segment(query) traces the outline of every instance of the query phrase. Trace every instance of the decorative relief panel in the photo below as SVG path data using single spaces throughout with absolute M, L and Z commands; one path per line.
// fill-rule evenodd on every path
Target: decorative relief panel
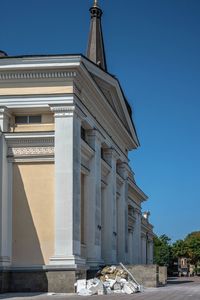
M 45 156 L 54 155 L 54 147 L 22 147 L 18 148 L 8 148 L 8 157 L 12 157 L 31 156 Z

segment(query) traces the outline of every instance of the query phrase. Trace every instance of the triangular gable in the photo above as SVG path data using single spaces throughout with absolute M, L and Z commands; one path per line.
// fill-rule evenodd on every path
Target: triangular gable
M 96 86 L 110 105 L 115 113 L 118 117 L 121 122 L 124 126 L 134 142 L 136 149 L 140 145 L 135 127 L 129 110 L 131 110 L 127 106 L 127 102 L 124 95 L 120 85 L 117 79 L 113 76 L 106 72 L 101 69 L 84 57 L 82 57 L 83 61 L 82 68 L 86 70 L 95 84 Z
M 128 123 L 127 122 L 126 117 L 123 111 L 123 109 L 116 93 L 115 88 L 105 81 L 98 77 L 93 74 L 90 73 L 92 77 L 104 95 L 108 102 L 111 106 L 130 134 L 131 134 Z

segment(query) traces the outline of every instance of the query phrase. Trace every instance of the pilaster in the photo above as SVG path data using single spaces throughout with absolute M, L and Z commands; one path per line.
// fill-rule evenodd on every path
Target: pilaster
M 88 220 L 86 224 L 86 236 L 87 258 L 87 264 L 91 266 L 96 266 L 102 264 L 101 251 L 101 226 L 102 228 L 101 219 L 101 145 L 103 138 L 101 134 L 98 130 L 94 129 L 95 130 L 87 130 L 87 140 L 89 144 L 94 150 L 94 156 L 91 158 L 89 166 L 90 168 L 90 172 L 88 176 L 86 176 L 85 181 L 86 195 L 85 199 L 86 203 L 86 219 Z
M 55 122 L 55 251 L 54 256 L 50 259 L 50 263 L 56 265 L 64 265 L 72 267 L 76 267 L 80 265 L 84 265 L 85 261 L 80 256 L 81 251 L 80 232 L 80 208 L 81 160 L 80 130 L 82 113 L 75 105 L 51 106 L 51 110 L 54 112 Z
M 1 107 L 3 106 L 0 106 L 0 130 L 4 132 L 8 131 L 9 129 L 9 122 L 11 115 L 9 112 L 9 111 L 5 106 Z
M 147 259 L 147 263 L 149 264 L 153 264 L 153 240 L 150 239 L 148 242 L 148 246 Z
M 130 236 L 128 234 L 128 184 L 127 179 L 128 175 L 127 164 L 125 163 L 121 163 L 118 167 L 118 171 L 122 177 L 123 178 L 123 182 L 121 186 L 120 193 L 120 197 L 118 198 L 117 207 L 117 256 L 118 262 L 121 262 L 126 263 L 127 257 L 127 255 L 130 249 L 129 240 Z
M 141 213 L 140 209 L 136 208 L 134 208 L 135 224 L 133 235 L 134 253 L 134 264 L 140 264 L 142 262 L 141 257 Z
M 141 236 L 141 262 L 142 264 L 146 264 L 147 262 L 147 243 L 146 234 L 142 233 Z
M 118 155 L 116 151 L 111 148 L 109 149 L 104 150 L 104 157 L 111 167 L 111 170 L 109 174 L 108 174 L 106 190 L 105 191 L 105 197 L 106 205 L 103 206 L 106 208 L 103 213 L 105 214 L 106 225 L 106 229 L 104 230 L 103 245 L 104 245 L 103 250 L 103 257 L 105 261 L 105 263 L 116 263 L 117 259 L 117 250 L 116 252 L 117 246 L 117 212 L 116 189 L 116 162 Z
M 9 113 L 7 109 L 1 107 L 0 110 L 0 266 L 10 266 L 12 261 L 12 163 L 9 163 L 7 159 L 7 153 L 8 149 L 6 141 L 4 135 L 1 131 L 7 131 L 9 126 Z
M 127 263 L 129 264 L 133 264 L 133 250 L 134 252 L 133 248 L 134 250 L 133 239 L 133 230 L 129 229 L 128 232 L 128 259 Z

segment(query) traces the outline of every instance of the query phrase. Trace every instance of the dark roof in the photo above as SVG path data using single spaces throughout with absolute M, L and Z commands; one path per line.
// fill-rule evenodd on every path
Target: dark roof
M 6 52 L 2 50 L 0 50 L 0 57 L 2 58 L 3 57 L 7 57 L 8 56 Z

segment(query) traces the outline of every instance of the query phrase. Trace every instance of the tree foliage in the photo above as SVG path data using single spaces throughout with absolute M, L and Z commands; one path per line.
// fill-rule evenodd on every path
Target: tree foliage
M 156 237 L 154 240 L 154 262 L 157 264 L 162 266 L 165 265 L 169 266 L 171 263 L 181 257 L 185 257 L 188 258 L 191 263 L 195 265 L 199 265 L 200 263 L 200 231 L 196 231 L 189 234 L 188 234 L 184 240 L 177 240 L 176 242 L 171 245 L 170 243 L 170 239 L 169 237 L 165 235 L 161 235 L 160 237 Z
M 193 264 L 197 265 L 200 261 L 200 232 L 192 232 L 192 233 L 188 235 L 185 239 L 185 241 L 188 253 L 187 253 L 190 260 L 192 264 Z
M 180 257 L 184 257 L 188 258 L 188 249 L 187 245 L 184 240 L 177 240 L 172 246 L 172 254 L 174 259 L 178 259 Z
M 170 264 L 171 258 L 171 251 L 170 238 L 166 235 L 162 235 L 159 237 L 155 237 L 154 240 L 154 263 L 159 265 L 162 266 L 167 266 Z

